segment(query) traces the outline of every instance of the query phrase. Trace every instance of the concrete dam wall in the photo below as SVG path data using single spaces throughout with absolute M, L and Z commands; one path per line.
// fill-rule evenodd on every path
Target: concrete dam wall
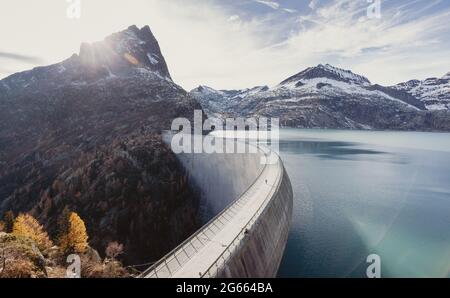
M 265 167 L 261 164 L 260 155 L 247 153 L 241 154 L 179 154 L 177 155 L 189 175 L 189 181 L 194 184 L 194 188 L 200 193 L 201 216 L 204 223 L 205 223 L 218 214 L 243 194 L 262 172 Z
M 290 180 L 278 155 L 275 163 L 266 165 L 261 164 L 261 158 L 273 153 L 265 147 L 258 147 L 257 153 L 235 154 L 180 154 L 179 158 L 191 176 L 191 180 L 202 193 L 202 204 L 204 208 L 204 216 L 210 220 L 198 231 L 142 274 L 141 277 L 150 278 L 166 277 L 185 278 L 208 277 L 217 278 L 275 277 L 282 259 L 287 240 L 292 217 L 293 195 Z
M 283 172 L 279 187 L 275 194 L 268 203 L 266 207 L 258 217 L 239 247 L 235 251 L 233 255 L 216 274 L 215 277 L 222 278 L 271 278 L 276 277 L 283 256 L 289 233 L 290 226 L 292 218 L 293 200 L 293 196 L 291 183 L 287 174 L 283 166 Z

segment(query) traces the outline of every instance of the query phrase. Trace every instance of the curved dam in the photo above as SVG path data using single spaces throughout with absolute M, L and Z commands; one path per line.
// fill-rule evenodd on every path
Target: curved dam
M 205 225 L 176 248 L 140 275 L 144 278 L 268 278 L 275 277 L 282 259 L 288 236 L 292 217 L 293 195 L 290 181 L 280 157 L 276 154 L 276 162 L 262 165 L 261 160 L 274 153 L 264 146 L 258 146 L 254 153 L 236 154 L 179 154 L 178 156 L 190 176 L 190 180 L 201 193 L 202 218 L 209 220 Z

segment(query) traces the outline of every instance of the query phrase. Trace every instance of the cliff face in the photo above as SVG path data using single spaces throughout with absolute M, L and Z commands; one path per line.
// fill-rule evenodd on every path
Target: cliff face
M 196 229 L 198 204 L 196 196 L 188 184 L 185 173 L 173 154 L 161 140 L 160 131 L 169 128 L 172 120 L 177 117 L 193 118 L 193 109 L 201 109 L 200 105 L 187 93 L 173 82 L 156 40 L 148 27 L 140 29 L 134 26 L 112 35 L 101 42 L 81 45 L 80 53 L 60 63 L 13 75 L 0 81 L 0 204 L 0 214 L 10 209 L 16 212 L 32 212 L 52 234 L 56 232 L 56 219 L 65 206 L 77 211 L 86 222 L 90 236 L 90 244 L 102 252 L 109 241 L 118 241 L 125 244 L 127 262 L 153 261 L 173 247 Z

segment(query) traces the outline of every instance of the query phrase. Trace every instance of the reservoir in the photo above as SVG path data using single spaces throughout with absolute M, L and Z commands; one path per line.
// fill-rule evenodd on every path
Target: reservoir
M 284 277 L 366 277 L 367 257 L 372 254 L 380 255 L 382 277 L 450 277 L 450 134 L 438 133 L 319 130 L 282 129 L 280 139 L 280 153 L 291 180 L 294 193 L 293 221 L 286 250 L 278 275 Z

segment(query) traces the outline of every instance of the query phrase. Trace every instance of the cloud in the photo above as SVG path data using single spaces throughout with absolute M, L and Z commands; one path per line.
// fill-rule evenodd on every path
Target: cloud
M 230 22 L 239 21 L 240 21 L 240 17 L 237 15 L 233 15 L 228 18 L 228 19 Z
M 255 0 L 255 2 L 265 5 L 271 8 L 276 10 L 280 8 L 280 4 L 274 1 L 257 0 Z
M 298 11 L 294 9 L 283 8 L 283 10 L 289 13 L 295 13 Z
M 243 87 L 248 84 L 252 84 L 256 81 L 265 81 L 261 76 L 263 72 L 255 73 L 253 57 L 261 57 L 257 52 L 271 44 L 274 37 L 271 32 L 267 32 L 263 20 L 258 18 L 246 19 L 240 17 L 234 12 L 229 12 L 220 7 L 214 5 L 209 1 L 190 1 L 182 0 L 164 1 L 152 0 L 148 15 L 149 24 L 159 42 L 174 80 L 188 90 L 203 84 L 218 88 L 226 88 Z
M 317 6 L 318 2 L 318 0 L 311 0 L 309 4 L 309 9 L 310 7 L 313 11 Z
M 392 84 L 397 81 L 409 79 L 432 69 L 439 73 L 450 66 L 449 39 L 444 37 L 449 34 L 448 20 L 450 16 L 450 7 L 430 14 L 417 15 L 418 8 L 407 4 L 400 8 L 396 6 L 383 6 L 381 19 L 369 19 L 366 15 L 367 5 L 362 2 L 346 0 L 338 0 L 316 8 L 311 14 L 301 17 L 298 21 L 301 29 L 279 45 L 281 56 L 289 57 L 290 61 L 298 61 L 319 63 L 328 62 L 342 67 L 360 71 L 377 83 Z M 432 61 L 436 61 L 437 56 L 441 57 L 442 66 L 424 67 Z M 416 63 L 421 67 L 411 68 L 411 63 Z M 422 5 L 422 13 L 427 9 Z M 387 69 L 395 71 L 384 71 Z M 434 3 L 439 4 L 440 0 Z
M 14 72 L 8 69 L 6 69 L 0 68 L 0 74 L 3 75 L 8 75 L 13 73 Z
M 388 85 L 411 79 L 442 75 L 450 70 L 450 28 L 447 23 L 450 16 L 450 2 L 437 0 L 382 0 L 382 19 L 370 19 L 365 15 L 369 2 L 361 0 L 262 1 L 255 7 L 256 0 L 237 1 L 211 0 L 134 0 L 132 6 L 123 1 L 98 0 L 85 2 L 82 18 L 78 21 L 61 21 L 65 12 L 65 2 L 55 1 L 53 5 L 21 0 L 8 0 L 6 10 L 14 8 L 24 14 L 13 31 L 9 29 L 8 24 L 15 22 L 16 14 L 10 14 L 0 19 L 0 35 L 8 53 L 27 53 L 31 56 L 22 61 L 13 59 L 19 56 L 0 57 L 2 68 L 17 71 L 27 69 L 35 57 L 41 57 L 49 63 L 61 61 L 77 51 L 81 42 L 100 40 L 113 32 L 122 30 L 132 24 L 140 26 L 149 25 L 157 38 L 174 80 L 187 90 L 203 84 L 217 88 L 232 89 L 265 84 L 274 85 L 307 67 L 321 63 L 328 63 L 355 71 L 368 77 L 374 82 Z M 48 21 L 30 31 L 31 24 L 38 22 L 44 12 Z M 22 11 L 23 5 L 34 5 L 29 10 Z M 260 9 L 259 5 L 265 5 L 271 9 Z M 43 13 L 34 13 L 40 9 Z M 312 3 L 313 9 L 307 8 Z
M 36 57 L 18 54 L 5 52 L 0 52 L 0 59 L 7 59 L 14 60 L 27 63 L 34 64 L 43 63 L 43 59 Z
M 274 1 L 258 0 L 253 0 L 256 2 L 262 4 L 271 8 L 274 10 L 281 10 L 292 14 L 298 12 L 296 9 L 288 8 L 283 8 L 279 3 Z
M 374 82 L 388 85 L 418 77 L 426 77 L 448 72 L 450 65 L 450 57 L 444 36 L 449 30 L 447 23 L 449 16 L 449 7 L 430 13 L 424 13 L 434 5 L 418 0 L 392 5 L 382 5 L 382 19 L 369 19 L 366 14 L 368 4 L 364 1 L 343 0 L 321 1 L 320 6 L 313 0 L 314 10 L 310 11 L 299 9 L 287 16 L 281 5 L 272 5 L 273 11 L 260 14 L 254 14 L 249 18 L 239 16 L 241 12 L 237 9 L 230 12 L 222 6 L 207 5 L 192 1 L 182 9 L 176 5 L 171 6 L 171 12 L 165 11 L 170 4 L 162 1 L 152 11 L 159 13 L 152 16 L 153 25 L 158 24 L 156 29 L 174 79 L 187 89 L 203 84 L 218 88 L 241 88 L 265 84 L 274 85 L 307 67 L 321 63 L 328 63 L 358 72 L 369 77 Z M 171 14 L 176 16 L 176 24 L 167 19 Z M 168 33 L 168 27 L 175 26 L 182 29 L 173 29 Z M 437 57 L 441 63 L 429 63 Z M 186 43 L 180 52 L 180 42 Z

